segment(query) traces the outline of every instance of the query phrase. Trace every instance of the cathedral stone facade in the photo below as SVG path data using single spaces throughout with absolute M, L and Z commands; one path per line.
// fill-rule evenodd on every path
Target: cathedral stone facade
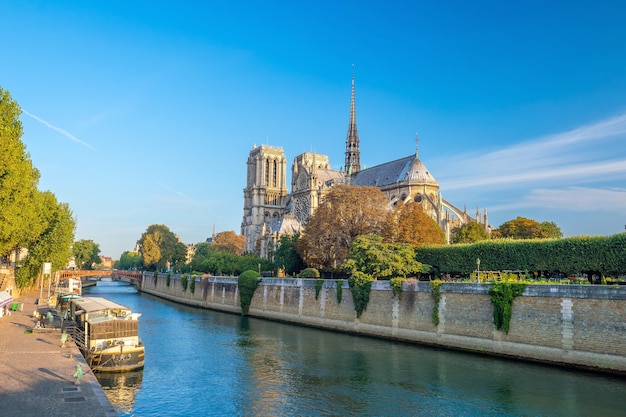
M 291 170 L 291 193 L 288 192 L 286 176 L 287 164 L 283 149 L 279 147 L 265 146 L 254 147 L 248 156 L 247 183 L 244 192 L 244 214 L 240 232 L 247 238 L 247 250 L 269 259 L 279 237 L 284 234 L 293 234 L 303 229 L 309 217 L 316 209 L 325 194 L 335 185 L 372 186 L 378 187 L 385 195 L 391 208 L 399 204 L 416 203 L 439 224 L 448 240 L 452 229 L 474 220 L 489 229 L 486 209 L 481 219 L 478 209 L 474 218 L 444 199 L 441 194 L 439 184 L 419 158 L 416 139 L 415 154 L 365 169 L 360 168 L 359 138 L 356 123 L 354 76 L 352 82 L 349 126 L 346 141 L 345 165 L 342 170 L 332 170 L 328 156 L 309 152 L 296 156 Z

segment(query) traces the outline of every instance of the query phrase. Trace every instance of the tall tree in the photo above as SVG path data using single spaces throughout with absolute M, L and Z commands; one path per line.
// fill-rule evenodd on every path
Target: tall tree
M 490 239 L 489 233 L 485 229 L 482 225 L 476 222 L 468 222 L 468 223 L 453 229 L 451 235 L 451 243 L 459 244 L 466 243 L 474 243 L 479 241 L 488 240 Z
M 72 252 L 76 264 L 79 269 L 93 269 L 94 265 L 99 263 L 100 261 L 99 255 L 100 251 L 99 245 L 92 240 L 87 240 L 83 239 L 75 242 L 72 247 Z
M 246 240 L 245 236 L 241 235 L 237 235 L 234 231 L 226 231 L 217 234 L 213 240 L 212 244 L 216 249 L 236 255 L 240 255 L 243 253 L 246 246 Z
M 397 205 L 390 214 L 389 219 L 384 229 L 383 234 L 386 241 L 392 243 L 405 243 L 417 246 L 429 244 L 445 244 L 445 236 L 443 231 L 439 226 L 436 221 L 424 212 L 421 205 L 413 203 Z
M 27 246 L 28 255 L 16 273 L 16 285 L 20 288 L 25 288 L 32 285 L 36 276 L 40 273 L 44 262 L 51 262 L 53 270 L 57 270 L 67 265 L 71 253 L 70 249 L 74 236 L 76 222 L 69 207 L 66 203 L 58 203 L 55 196 L 50 191 L 39 193 L 39 212 L 44 226 L 42 232 Z
M 175 261 L 176 247 L 179 241 L 175 234 L 169 230 L 168 226 L 155 224 L 148 227 L 146 231 L 142 235 L 139 241 L 139 252 L 141 255 L 144 266 L 150 270 L 164 270 Z
M 0 88 L 0 256 L 6 256 L 11 252 L 27 246 L 42 232 L 44 224 L 40 221 L 37 209 L 37 199 L 41 202 L 37 187 L 39 179 L 39 173 L 34 167 L 21 139 L 22 131 L 22 125 L 19 119 L 21 111 L 17 103 L 13 101 L 8 91 Z
M 563 234 L 560 228 L 553 222 L 552 222 L 545 221 L 540 223 L 541 228 L 543 232 L 543 237 L 548 238 L 555 238 L 559 239 L 563 237 Z
M 383 193 L 377 187 L 345 186 L 341 185 L 333 188 L 326 194 L 313 214 L 308 221 L 298 244 L 298 251 L 305 262 L 308 266 L 328 271 L 336 265 L 341 266 L 348 254 L 350 245 L 356 237 L 371 233 L 380 234 L 387 219 L 387 201 Z

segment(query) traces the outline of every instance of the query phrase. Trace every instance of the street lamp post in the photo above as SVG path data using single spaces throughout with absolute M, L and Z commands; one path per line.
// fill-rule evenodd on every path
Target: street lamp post
M 479 282 L 480 265 L 480 260 L 478 257 L 476 261 L 477 265 L 477 282 Z

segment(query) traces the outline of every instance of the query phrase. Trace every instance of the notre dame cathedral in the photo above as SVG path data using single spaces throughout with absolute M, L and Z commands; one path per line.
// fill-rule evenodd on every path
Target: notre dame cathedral
M 472 221 L 478 222 L 489 231 L 486 209 L 481 219 L 478 209 L 474 218 L 444 199 L 439 191 L 439 184 L 419 158 L 417 148 L 417 137 L 415 154 L 361 170 L 360 162 L 359 139 L 356 122 L 354 75 L 352 81 L 349 125 L 346 139 L 345 166 L 339 170 L 332 169 L 327 155 L 307 152 L 296 156 L 291 171 L 291 194 L 287 187 L 287 162 L 283 148 L 262 145 L 251 150 L 247 163 L 247 183 L 244 192 L 244 211 L 241 232 L 247 239 L 247 250 L 267 259 L 282 234 L 293 234 L 302 230 L 309 217 L 317 208 L 325 194 L 335 185 L 370 186 L 378 187 L 385 195 L 391 206 L 413 202 L 422 205 L 424 212 L 429 214 L 441 227 L 449 242 L 451 229 Z

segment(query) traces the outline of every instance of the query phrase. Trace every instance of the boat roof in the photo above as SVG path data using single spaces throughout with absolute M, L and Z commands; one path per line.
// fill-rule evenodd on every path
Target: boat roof
M 88 312 L 117 309 L 118 310 L 130 310 L 130 308 L 101 297 L 84 297 L 79 299 L 73 300 L 73 303 L 77 305 L 81 309 L 88 313 Z

